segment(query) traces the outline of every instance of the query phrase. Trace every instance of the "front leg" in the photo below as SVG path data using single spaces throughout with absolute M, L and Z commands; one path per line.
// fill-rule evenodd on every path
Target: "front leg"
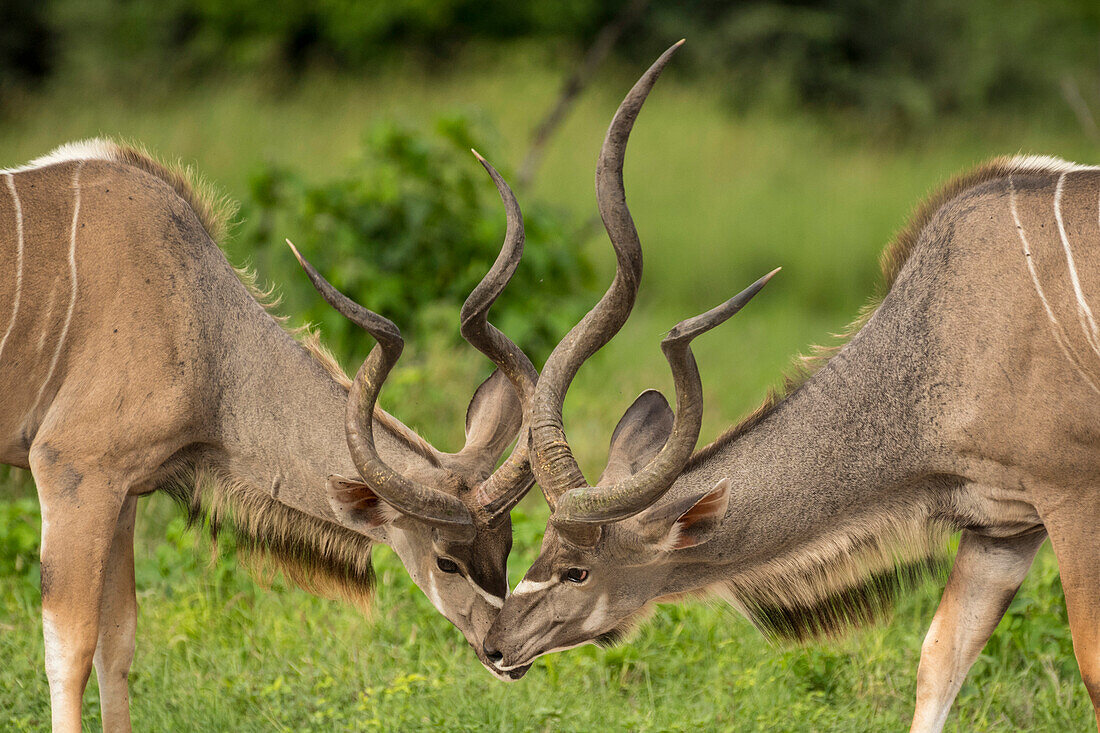
M 54 732 L 80 732 L 82 696 L 91 670 L 99 632 L 100 610 L 108 559 L 126 492 L 108 480 L 71 462 L 58 450 L 43 444 L 31 448 L 29 463 L 37 486 L 42 515 L 41 574 L 42 611 L 46 671 L 50 690 L 52 723 Z
M 1100 496 L 1091 492 L 1060 503 L 1054 509 L 1043 516 L 1057 558 L 1067 609 L 1074 650 L 1082 678 L 1092 702 L 1099 731 L 1100 729 L 1100 526 L 1097 521 L 1097 508 L 1100 504 Z
M 105 733 L 129 733 L 131 727 L 129 711 L 128 676 L 134 653 L 137 609 L 134 570 L 134 533 L 137 497 L 130 496 L 124 502 L 114 536 L 106 568 L 103 594 L 100 608 L 99 631 L 94 663 L 100 691 L 102 725 Z
M 1046 532 L 1041 530 L 1013 538 L 992 538 L 963 530 L 957 554 L 943 596 L 922 647 L 917 682 L 916 705 L 911 732 L 937 732 L 942 730 L 953 702 L 967 673 L 999 622 L 1026 575 L 1037 551 L 1046 537 Z

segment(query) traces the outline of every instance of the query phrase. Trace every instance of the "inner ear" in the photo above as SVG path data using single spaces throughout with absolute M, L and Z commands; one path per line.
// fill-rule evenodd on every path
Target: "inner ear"
M 608 485 L 622 481 L 648 465 L 665 444 L 672 430 L 674 415 L 665 397 L 658 390 L 647 390 L 640 395 L 623 415 L 612 435 L 607 465 L 597 485 Z
M 389 524 L 403 515 L 383 500 L 363 482 L 338 475 L 330 475 L 327 482 L 327 495 L 329 504 L 340 523 L 349 528 L 362 532 Z
M 669 550 L 683 549 L 701 544 L 713 536 L 713 531 L 721 522 L 725 516 L 728 507 L 730 495 L 730 481 L 723 477 L 711 491 L 699 498 L 676 518 L 669 530 L 662 545 Z
M 519 398 L 510 382 L 500 370 L 496 370 L 475 391 L 466 413 L 466 444 L 460 454 L 477 457 L 491 468 L 516 436 L 522 422 L 522 411 Z

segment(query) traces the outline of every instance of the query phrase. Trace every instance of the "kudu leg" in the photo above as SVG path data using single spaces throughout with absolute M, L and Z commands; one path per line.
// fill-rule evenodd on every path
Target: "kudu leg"
M 42 514 L 41 585 L 45 664 L 50 690 L 52 723 L 54 732 L 80 732 L 82 697 L 92 666 L 98 638 L 101 601 L 108 560 L 126 495 L 107 480 L 68 462 L 59 451 L 47 445 L 31 448 L 30 465 L 37 486 Z
M 134 653 L 137 609 L 134 570 L 134 532 L 137 498 L 132 496 L 125 500 L 119 517 L 106 567 L 100 612 L 98 641 L 94 658 L 94 665 L 99 686 L 103 729 L 105 733 L 128 733 L 131 729 L 129 710 L 128 676 Z
M 924 733 L 942 731 L 953 702 L 967 673 L 996 627 L 1027 573 L 1038 549 L 1047 535 L 1041 531 L 1014 538 L 991 538 L 963 530 L 955 561 L 940 603 L 922 647 L 917 681 L 916 706 L 911 731 Z
M 1075 652 L 1081 675 L 1090 696 L 1096 715 L 1098 729 L 1100 729 L 1100 524 L 1097 520 L 1097 503 L 1086 501 L 1044 518 L 1058 562 Z

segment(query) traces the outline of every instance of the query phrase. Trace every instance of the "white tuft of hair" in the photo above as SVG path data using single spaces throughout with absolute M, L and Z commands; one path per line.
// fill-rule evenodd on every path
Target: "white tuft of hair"
M 120 146 L 113 141 L 103 138 L 92 138 L 63 144 L 46 154 L 18 167 L 1 171 L 3 173 L 15 173 L 43 168 L 48 166 L 67 162 L 83 160 L 95 160 L 116 161 L 120 159 Z

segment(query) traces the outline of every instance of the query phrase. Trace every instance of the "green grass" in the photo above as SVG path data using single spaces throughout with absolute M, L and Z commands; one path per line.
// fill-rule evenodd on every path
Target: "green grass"
M 905 598 L 892 622 L 840 641 L 799 648 L 771 648 L 731 610 L 704 602 L 662 607 L 631 643 L 611 650 L 585 648 L 545 658 L 519 684 L 500 684 L 482 670 L 458 634 L 413 587 L 389 550 L 378 550 L 379 593 L 372 618 L 278 584 L 262 590 L 225 554 L 211 564 L 209 547 L 186 530 L 170 501 L 156 497 L 142 501 L 138 541 L 139 635 L 132 682 L 133 716 L 137 730 L 404 730 L 427 726 L 461 730 L 898 730 L 910 717 L 919 648 L 940 592 L 932 586 Z M 991 155 L 1027 150 L 1095 161 L 1093 150 L 1055 115 L 956 123 L 906 137 L 810 119 L 727 116 L 712 90 L 663 79 L 639 121 L 627 162 L 628 197 L 642 235 L 648 268 L 638 311 L 619 337 L 581 372 L 567 402 L 567 428 L 588 473 L 597 474 L 615 420 L 642 388 L 672 386 L 656 343 L 676 321 L 717 303 L 775 265 L 785 269 L 750 309 L 696 345 L 708 399 L 703 439 L 712 437 L 761 398 L 795 353 L 842 327 L 873 287 L 879 251 L 923 194 L 945 177 Z M 481 58 L 433 79 L 414 71 L 384 71 L 357 80 L 309 76 L 291 89 L 260 89 L 252 82 L 227 81 L 162 97 L 106 99 L 92 91 L 62 88 L 34 98 L 0 125 L 0 165 L 17 164 L 69 139 L 103 133 L 131 137 L 192 163 L 236 197 L 245 193 L 248 173 L 263 160 L 281 162 L 320 180 L 352 156 L 363 130 L 386 115 L 420 123 L 459 104 L 489 116 L 503 132 L 485 153 L 504 168 L 519 164 L 527 132 L 552 99 L 559 81 L 535 56 L 511 63 Z M 948 730 L 1090 730 L 1093 718 L 1072 654 L 1054 558 L 1047 548 L 965 684 L 948 724 Z M 49 717 L 37 593 L 37 518 L 31 485 L 17 472 L 0 489 L 0 707 L 4 729 L 41 730 Z M 470 353 L 450 354 L 431 344 L 414 344 L 389 393 L 425 396 L 390 408 L 446 449 L 460 441 L 461 411 L 485 366 Z M 594 211 L 591 180 L 595 154 L 607 122 L 633 71 L 613 70 L 582 102 L 548 152 L 537 194 L 586 214 Z M 534 556 L 546 513 L 536 496 L 517 509 L 513 583 Z M 297 276 L 287 259 L 258 263 L 267 278 Z M 599 237 L 589 244 L 601 273 L 611 273 L 610 249 Z M 85 700 L 86 725 L 99 727 L 94 682 Z M 236 261 L 249 254 L 229 245 Z

